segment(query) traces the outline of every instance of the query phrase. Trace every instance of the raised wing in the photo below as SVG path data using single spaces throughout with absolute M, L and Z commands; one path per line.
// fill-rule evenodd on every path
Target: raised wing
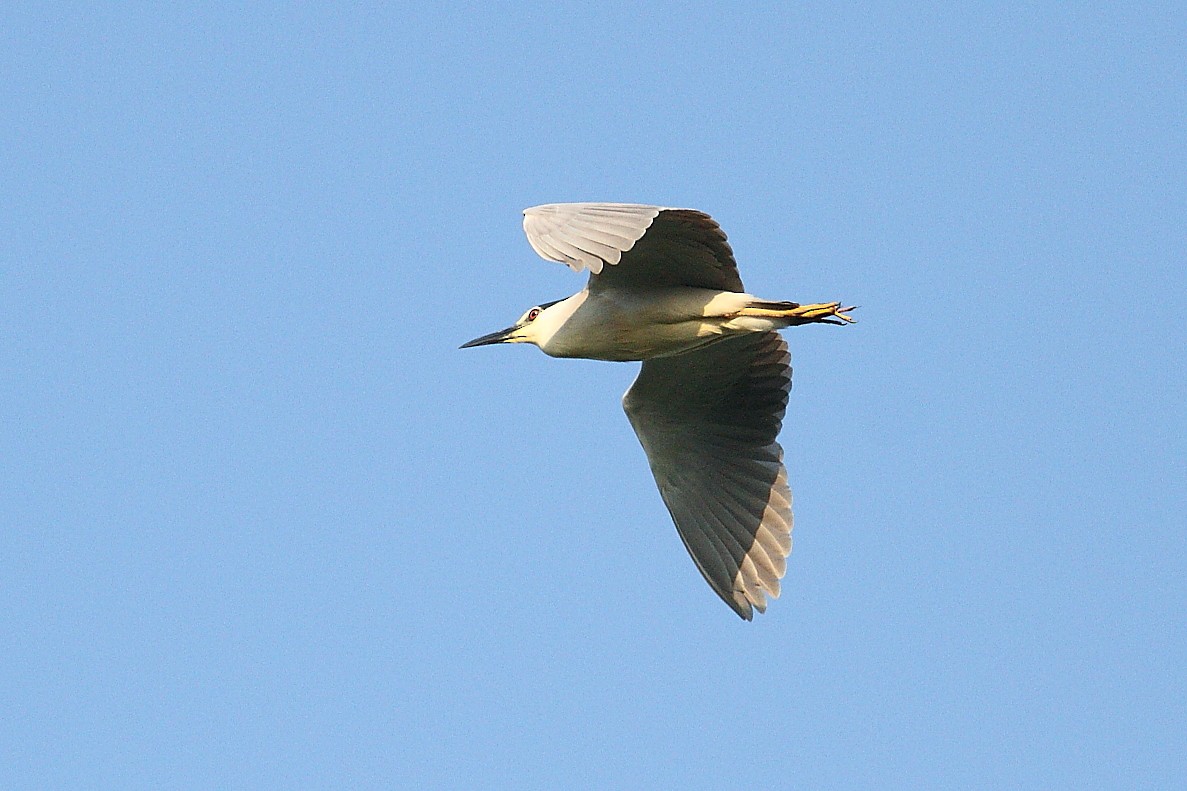
M 745 620 L 752 619 L 752 609 L 765 612 L 766 597 L 777 598 L 791 545 L 791 496 L 777 439 L 791 386 L 790 359 L 785 341 L 775 332 L 740 335 L 682 355 L 647 360 L 623 400 L 624 408 L 647 456 L 662 497 L 695 564 L 718 595 Z
M 609 287 L 685 286 L 740 292 L 744 290 L 726 235 L 709 215 L 695 210 L 668 208 L 636 204 L 594 203 L 545 204 L 524 211 L 524 230 L 533 249 L 545 259 L 566 264 L 576 271 L 587 269 L 591 272 L 590 288 Z

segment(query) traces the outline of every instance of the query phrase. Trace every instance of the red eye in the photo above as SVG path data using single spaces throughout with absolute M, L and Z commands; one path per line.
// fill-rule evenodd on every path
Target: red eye
M 541 312 L 539 308 L 533 308 L 528 312 L 527 317 L 527 321 L 534 321 L 538 316 Z

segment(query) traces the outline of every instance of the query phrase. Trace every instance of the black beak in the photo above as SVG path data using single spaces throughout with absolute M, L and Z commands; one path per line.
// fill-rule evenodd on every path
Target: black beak
M 467 348 L 486 345 L 496 344 L 506 342 L 511 334 L 517 327 L 513 326 L 508 328 L 484 335 L 462 344 L 459 348 Z

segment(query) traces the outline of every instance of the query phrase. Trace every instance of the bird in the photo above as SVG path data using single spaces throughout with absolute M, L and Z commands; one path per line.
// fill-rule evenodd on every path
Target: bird
M 693 209 L 624 203 L 558 203 L 524 209 L 523 227 L 531 247 L 543 258 L 590 274 L 585 287 L 571 297 L 532 306 L 507 328 L 469 340 L 459 348 L 528 342 L 552 357 L 642 362 L 638 376 L 623 397 L 622 405 L 644 451 L 662 499 L 691 558 L 713 591 L 743 619 L 749 621 L 778 595 L 791 549 L 792 500 L 779 437 L 791 387 L 790 354 L 779 329 L 806 324 L 851 325 L 853 307 L 837 302 L 807 304 L 761 299 L 745 292 L 727 236 L 709 214 Z

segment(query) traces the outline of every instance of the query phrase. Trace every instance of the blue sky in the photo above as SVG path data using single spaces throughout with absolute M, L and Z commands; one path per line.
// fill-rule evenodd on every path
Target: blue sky
M 58 3 L 8 4 L 0 14 L 0 361 L 0 602 L 0 784 L 7 788 L 1167 788 L 1187 780 L 1186 332 L 1180 315 L 1187 290 L 1187 15 L 1180 4 L 628 4 L 608 2 L 468 6 L 208 4 L 196 9 Z M 679 542 L 618 402 L 637 366 L 551 359 L 526 346 L 457 351 L 460 342 L 506 325 L 530 305 L 577 291 L 582 278 L 536 258 L 521 235 L 522 207 L 560 200 L 617 200 L 703 208 L 729 232 L 748 289 L 767 298 L 859 303 L 860 325 L 789 330 L 796 380 L 782 437 L 796 501 L 795 545 L 781 598 L 751 624 L 740 621 L 703 583 Z

